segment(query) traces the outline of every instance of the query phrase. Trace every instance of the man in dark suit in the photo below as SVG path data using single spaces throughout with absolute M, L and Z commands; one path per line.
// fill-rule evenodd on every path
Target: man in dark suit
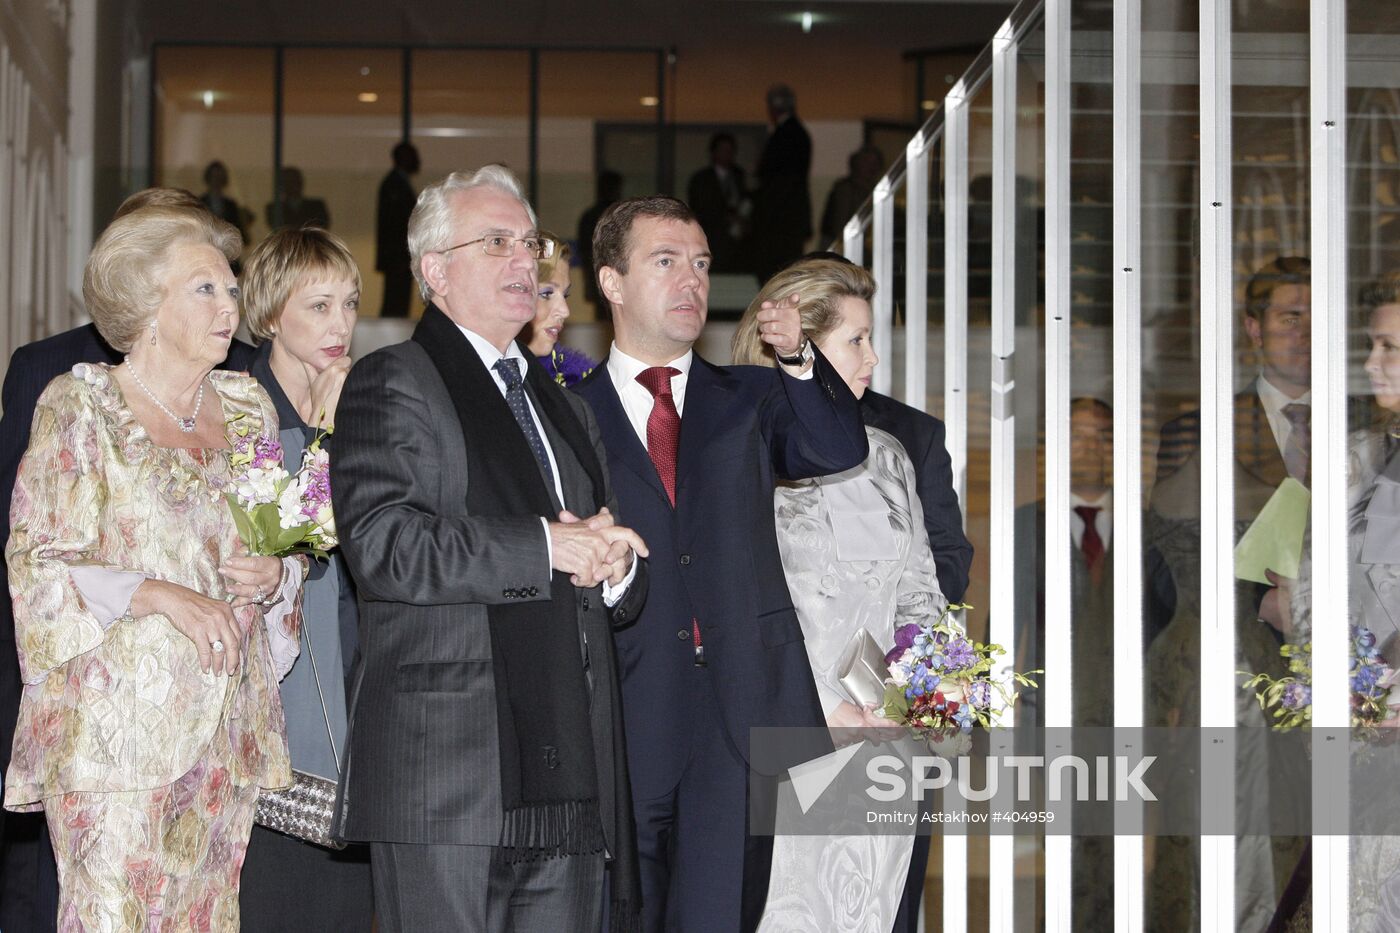
M 414 282 L 415 273 L 411 268 L 407 237 L 409 220 L 417 198 L 411 179 L 420 169 L 420 159 L 416 148 L 408 142 L 401 142 L 392 149 L 393 168 L 383 179 L 378 191 L 376 222 L 376 270 L 384 274 L 384 293 L 380 317 L 404 317 L 408 315 Z
M 11 356 L 0 395 L 4 415 L 0 419 L 0 501 L 5 519 L 0 525 L 0 571 L 8 574 L 2 558 L 9 534 L 9 507 L 19 464 L 28 447 L 33 416 L 40 395 L 54 378 L 83 362 L 120 363 L 124 356 L 103 341 L 94 325 L 86 324 L 19 347 Z M 8 814 L 0 812 L 0 930 L 54 931 L 58 908 L 58 878 L 43 813 Z M 0 598 L 0 775 L 8 770 L 22 689 L 11 602 Z M 206 206 L 186 190 L 153 187 L 132 195 L 123 202 L 113 219 L 152 204 L 207 210 Z M 246 370 L 255 352 L 251 346 L 234 339 L 222 369 Z
M 744 207 L 747 196 L 744 171 L 735 161 L 737 143 L 733 134 L 721 132 L 711 138 L 709 147 L 711 164 L 691 175 L 687 188 L 687 202 L 705 233 L 713 255 L 713 271 L 726 273 L 738 271 L 738 250 L 745 224 Z
M 863 423 L 894 435 L 905 449 L 914 465 L 917 491 L 924 513 L 924 521 L 935 560 L 940 586 L 950 602 L 961 602 L 967 589 L 974 548 L 964 533 L 962 514 L 953 482 L 951 461 L 946 448 L 946 428 L 942 421 L 913 407 L 868 389 L 860 402 Z
M 407 236 L 417 277 L 431 301 L 411 340 L 368 355 L 351 370 L 338 407 L 332 486 L 342 549 L 359 587 L 361 639 L 337 819 L 344 837 L 372 842 L 376 909 L 384 933 L 431 931 L 592 930 L 600 926 L 606 857 L 610 856 L 611 916 L 626 929 L 640 916 L 640 897 L 611 627 L 635 618 L 646 595 L 645 545 L 634 532 L 618 525 L 596 422 L 584 401 L 555 385 L 515 337 L 534 316 L 538 260 L 547 248 L 515 177 L 498 165 L 456 174 L 422 192 Z
M 1246 530 L 1287 477 L 1310 486 L 1311 421 L 1310 264 L 1305 257 L 1281 257 L 1260 268 L 1246 285 L 1244 326 L 1258 359 L 1258 377 L 1234 397 L 1234 518 L 1237 535 Z M 1148 581 L 1152 592 L 1174 592 L 1176 609 L 1172 623 L 1152 644 L 1148 672 L 1148 724 L 1154 726 L 1170 720 L 1193 726 L 1199 721 L 1198 673 L 1181 659 L 1199 656 L 1200 492 L 1214 467 L 1200 458 L 1200 412 L 1190 412 L 1166 424 L 1161 431 L 1158 475 L 1145 528 L 1147 541 L 1165 555 L 1156 580 Z M 1241 927 L 1250 916 L 1268 922 L 1302 852 L 1301 838 L 1244 836 L 1237 845 L 1236 905 Z M 1236 669 L 1283 677 L 1287 668 L 1277 652 L 1282 638 L 1265 620 L 1277 616 L 1277 601 L 1289 599 L 1286 589 L 1237 579 L 1235 589 Z M 1268 757 L 1251 743 L 1242 745 L 1237 766 L 1237 805 L 1265 813 L 1272 795 L 1283 795 L 1297 779 L 1297 761 Z M 1180 920 L 1174 905 L 1182 903 L 1178 872 L 1158 870 L 1164 881 L 1150 886 L 1147 899 L 1163 930 Z M 1252 695 L 1237 694 L 1236 719 L 1245 742 L 1262 733 L 1267 723 Z
M 651 548 L 649 601 L 637 623 L 618 632 L 628 750 L 632 772 L 647 930 L 731 931 L 756 925 L 766 896 L 772 841 L 746 834 L 750 728 L 761 726 L 825 727 L 822 711 L 777 547 L 772 501 L 776 476 L 795 478 L 839 472 L 865 460 L 866 441 L 856 402 L 840 377 L 802 335 L 795 304 L 761 310 L 762 337 L 777 350 L 782 369 L 713 366 L 692 351 L 707 315 L 709 247 L 690 209 L 671 197 L 622 200 L 605 213 L 594 236 L 595 262 L 601 293 L 613 309 L 615 339 L 609 358 L 574 390 L 588 400 L 598 419 L 623 514 Z
M 752 236 L 758 281 L 763 284 L 775 273 L 802 255 L 805 242 L 813 233 L 809 178 L 812 155 L 811 137 L 797 117 L 795 96 L 791 88 L 780 84 L 770 88 L 766 97 L 769 118 L 773 128 L 761 155 L 757 171 L 758 189 L 755 195 Z

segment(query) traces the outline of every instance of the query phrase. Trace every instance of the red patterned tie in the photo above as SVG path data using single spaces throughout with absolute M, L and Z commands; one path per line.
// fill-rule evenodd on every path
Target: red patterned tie
M 671 379 L 681 372 L 673 367 L 649 367 L 636 376 L 636 380 L 653 396 L 654 402 L 647 423 L 647 450 L 674 509 L 676 501 L 676 472 L 680 419 L 672 394 Z M 698 620 L 692 618 L 692 632 L 696 666 L 705 666 L 705 660 Z
M 680 417 L 674 403 L 671 387 L 671 377 L 681 374 L 674 367 L 651 367 L 641 372 L 635 379 L 653 396 L 654 402 L 647 423 L 647 450 L 673 507 L 676 500 L 675 482 L 678 444 L 680 429 Z
M 1092 506 L 1076 506 L 1073 511 L 1084 521 L 1084 530 L 1081 541 L 1081 549 L 1092 578 L 1095 582 L 1099 581 L 1102 561 L 1105 551 L 1104 543 L 1096 527 L 1096 518 L 1101 508 Z

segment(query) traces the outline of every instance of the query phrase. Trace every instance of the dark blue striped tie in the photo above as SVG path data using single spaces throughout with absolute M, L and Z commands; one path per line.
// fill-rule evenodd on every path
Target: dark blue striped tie
M 504 357 L 495 363 L 494 368 L 499 373 L 507 388 L 505 397 L 511 411 L 544 473 L 548 489 L 554 489 L 554 477 L 548 454 L 530 411 L 523 385 L 523 379 L 515 358 Z

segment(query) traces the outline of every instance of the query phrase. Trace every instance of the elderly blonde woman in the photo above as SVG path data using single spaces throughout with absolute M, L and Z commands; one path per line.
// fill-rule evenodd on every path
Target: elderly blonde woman
M 276 437 L 278 422 L 270 399 L 250 376 L 211 370 L 224 358 L 238 322 L 237 287 L 228 263 L 242 246 L 237 230 L 202 210 L 154 206 L 133 211 L 110 224 L 87 260 L 83 296 L 103 338 L 127 356 L 121 365 L 82 364 L 51 382 L 38 403 L 30 445 L 20 466 L 12 503 L 7 559 L 24 689 L 4 798 L 9 810 L 44 809 L 59 869 L 59 930 L 236 930 L 239 874 L 260 787 L 277 788 L 291 783 L 277 679 L 296 657 L 301 563 L 246 555 L 224 497 L 234 480 L 229 454 L 238 432 Z
M 897 626 L 935 620 L 947 603 L 939 584 L 910 458 L 894 436 L 867 425 L 869 453 L 863 464 L 835 475 L 781 485 L 775 492 L 774 504 L 779 550 L 828 726 L 845 729 L 890 729 L 890 723 L 846 698 L 839 684 L 838 659 L 851 637 L 864 627 L 882 647 L 892 647 Z M 862 929 L 890 930 L 894 923 L 911 857 L 913 834 L 905 836 L 815 837 L 778 836 L 775 843 L 769 895 L 760 930 L 843 929 L 851 917 L 860 917 Z M 866 270 L 841 260 L 812 259 L 793 264 L 770 279 L 747 309 L 732 340 L 735 364 L 777 365 L 770 347 L 760 339 L 758 315 L 762 307 L 796 302 L 805 336 L 817 346 L 859 400 L 868 388 L 878 359 L 870 342 L 874 280 Z
M 349 348 L 357 319 L 362 276 L 345 242 L 325 230 L 282 228 L 263 240 L 247 257 L 241 273 L 242 303 L 248 330 L 259 345 L 250 372 L 270 395 L 278 417 L 284 464 L 290 472 L 299 468 L 307 445 L 333 426 L 341 388 L 350 368 Z M 292 765 L 296 770 L 336 780 L 346 732 L 346 680 L 357 643 L 355 594 L 338 551 L 313 563 L 303 593 L 302 653 L 280 687 Z M 254 827 L 244 868 L 241 903 L 244 925 L 248 930 L 369 930 L 373 911 L 368 856 L 364 845 L 338 853 L 261 827 Z M 323 450 L 333 451 L 333 435 L 321 439 Z
M 560 335 L 571 312 L 568 301 L 571 289 L 569 245 L 550 234 L 541 231 L 541 237 L 548 245 L 545 253 L 538 261 L 538 284 L 536 314 L 521 336 L 552 378 L 565 387 L 572 386 L 588 375 L 596 365 L 595 361 L 582 352 L 559 344 Z

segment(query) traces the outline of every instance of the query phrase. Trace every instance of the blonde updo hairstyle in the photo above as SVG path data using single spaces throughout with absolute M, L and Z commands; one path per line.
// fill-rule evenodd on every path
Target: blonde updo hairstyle
M 251 252 L 243 267 L 240 280 L 242 310 L 250 334 L 258 345 L 273 338 L 278 322 L 292 294 L 311 281 L 321 279 L 352 280 L 357 291 L 362 287 L 361 273 L 351 251 L 341 238 L 319 227 L 281 228 L 260 242 Z
M 844 261 L 825 259 L 812 259 L 794 263 L 773 276 L 763 287 L 747 308 L 732 339 L 732 360 L 736 364 L 777 366 L 773 348 L 761 340 L 757 315 L 763 303 L 769 301 L 781 303 L 795 294 L 800 294 L 799 314 L 804 335 L 814 343 L 819 342 L 841 323 L 839 304 L 842 298 L 851 297 L 870 302 L 874 296 L 876 285 L 870 273 L 862 267 Z
M 166 204 L 151 204 L 120 216 L 105 229 L 90 254 L 84 270 L 83 295 L 87 309 L 104 341 L 120 352 L 128 352 L 142 330 L 149 325 L 165 296 L 163 284 L 174 247 L 185 244 L 212 246 L 232 263 L 242 250 L 242 237 L 234 226 L 213 216 L 206 209 Z

